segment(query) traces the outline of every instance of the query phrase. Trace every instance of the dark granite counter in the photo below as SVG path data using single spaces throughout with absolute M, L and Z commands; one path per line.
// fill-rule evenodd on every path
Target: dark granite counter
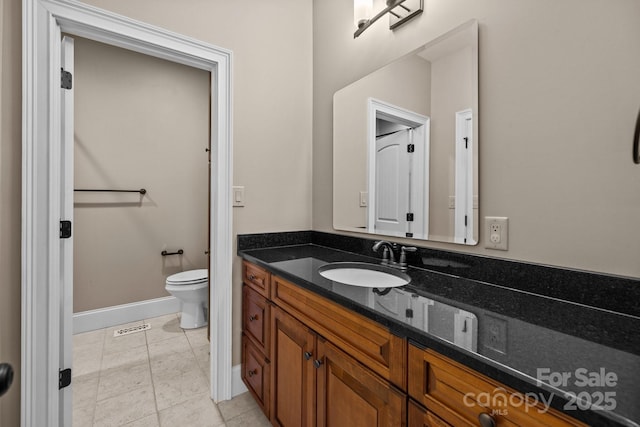
M 298 232 L 239 236 L 237 254 L 283 278 L 330 299 L 383 325 L 418 346 L 432 348 L 440 353 L 591 425 L 637 426 L 640 421 L 640 385 L 636 382 L 640 375 L 640 318 L 637 314 L 640 283 L 635 280 L 432 250 L 422 249 L 412 256 L 407 274 L 413 279 L 407 286 L 382 290 L 350 286 L 330 281 L 318 273 L 318 267 L 331 262 L 350 261 L 378 263 L 379 259 L 370 250 L 373 240 L 313 232 Z M 612 310 L 612 305 L 599 288 L 592 298 L 583 289 L 597 288 L 597 282 L 615 298 L 624 297 L 623 312 Z M 518 281 L 514 286 L 507 286 L 506 280 Z M 484 261 L 490 268 L 481 268 Z

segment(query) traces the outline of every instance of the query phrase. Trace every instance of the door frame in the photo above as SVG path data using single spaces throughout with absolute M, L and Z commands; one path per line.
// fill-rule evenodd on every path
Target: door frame
M 211 399 L 218 401 L 231 398 L 232 345 L 231 322 L 233 244 L 231 195 L 232 177 L 232 51 L 211 45 L 72 0 L 23 0 L 23 21 L 22 218 L 22 286 L 21 425 L 31 427 L 57 426 L 60 414 L 59 404 L 58 373 L 60 367 L 61 307 L 63 270 L 60 266 L 65 260 L 59 244 L 60 198 L 62 190 L 60 175 L 63 171 L 60 154 L 60 56 L 55 50 L 61 41 L 55 39 L 59 31 L 205 70 L 211 72 L 211 157 L 213 173 L 211 177 L 211 272 Z
M 415 238 L 423 238 L 428 239 L 429 233 L 429 184 L 430 138 L 430 117 L 422 115 L 375 98 L 367 98 L 367 173 L 368 193 L 367 232 L 379 234 L 375 229 L 376 160 L 376 121 L 378 117 L 413 128 L 413 141 L 418 143 L 424 150 L 416 153 L 419 158 L 413 160 L 420 164 L 424 165 L 423 170 L 424 175 L 419 177 L 415 175 L 411 177 L 412 181 L 411 199 L 417 200 L 415 219 L 419 232 L 414 235 Z M 395 237 L 407 237 L 401 235 Z M 419 210 L 423 211 L 418 215 Z

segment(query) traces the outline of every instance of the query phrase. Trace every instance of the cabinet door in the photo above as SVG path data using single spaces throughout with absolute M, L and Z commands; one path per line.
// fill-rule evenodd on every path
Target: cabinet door
M 242 320 L 243 331 L 249 338 L 253 340 L 255 345 L 269 358 L 270 354 L 269 342 L 270 336 L 269 332 L 270 320 L 270 306 L 265 298 L 260 295 L 251 288 L 245 285 L 243 289 L 242 311 L 243 315 Z
M 270 364 L 261 351 L 256 348 L 255 344 L 243 334 L 242 337 L 242 379 L 267 417 L 269 417 L 269 392 Z
M 322 338 L 318 336 L 318 358 L 316 362 L 317 372 L 317 427 L 334 426 L 364 427 L 401 426 L 405 425 L 406 415 L 406 397 L 387 382 Z
M 408 427 L 451 427 L 451 425 L 442 420 L 431 412 L 425 409 L 419 405 L 414 402 L 410 400 L 408 406 Z
M 315 375 L 314 362 L 316 336 L 311 330 L 279 308 L 272 309 L 271 339 L 272 371 L 271 404 L 271 422 L 274 426 L 291 427 L 315 427 Z

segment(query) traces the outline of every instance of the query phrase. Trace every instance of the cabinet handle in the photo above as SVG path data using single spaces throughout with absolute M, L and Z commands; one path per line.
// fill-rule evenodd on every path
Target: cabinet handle
M 494 419 L 490 414 L 486 413 L 481 413 L 478 417 L 481 427 L 495 427 L 496 423 Z
M 248 372 L 248 376 L 251 377 L 252 377 L 257 374 L 257 370 L 253 369 L 255 370 L 249 370 Z
M 304 356 L 305 360 L 310 360 L 312 357 L 312 353 L 310 352 L 304 352 Z
M 323 363 L 324 362 L 318 359 L 315 359 L 313 363 L 315 368 L 317 369 L 320 368 L 320 367 Z
M 258 316 L 256 315 L 252 315 L 250 316 L 249 317 L 249 321 L 252 322 L 258 319 Z
M 249 277 L 250 280 L 255 280 L 256 278 L 256 276 L 252 274 L 250 274 Z

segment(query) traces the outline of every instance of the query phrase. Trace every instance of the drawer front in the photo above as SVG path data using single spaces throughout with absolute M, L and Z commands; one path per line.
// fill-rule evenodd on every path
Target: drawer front
M 452 426 L 441 419 L 431 412 L 411 400 L 410 399 L 408 406 L 408 427 L 450 427 Z
M 406 390 L 406 353 L 407 345 L 405 340 L 394 335 L 379 324 L 338 305 L 326 299 L 276 276 L 272 276 L 271 281 L 272 293 L 271 298 L 274 303 L 284 309 L 321 335 L 334 343 L 349 355 L 401 389 Z
M 269 356 L 270 343 L 269 345 L 270 335 L 269 331 L 270 325 L 270 306 L 266 299 L 248 286 L 243 286 L 243 331 L 268 358 Z
M 249 390 L 256 400 L 267 417 L 269 417 L 269 399 L 270 395 L 269 391 L 270 365 L 268 361 L 262 353 L 244 334 L 242 340 L 242 380 L 247 386 Z
M 544 425 L 549 426 L 585 426 L 582 423 L 562 413 L 546 407 L 540 400 L 527 399 L 524 395 L 508 388 L 456 362 L 446 358 L 430 350 L 424 350 L 409 344 L 409 368 L 408 392 L 410 396 L 448 423 L 458 426 L 479 426 L 483 425 L 510 426 Z
M 250 263 L 246 261 L 243 261 L 243 282 L 249 286 L 265 298 L 269 298 L 270 290 L 270 273 L 262 268 Z

